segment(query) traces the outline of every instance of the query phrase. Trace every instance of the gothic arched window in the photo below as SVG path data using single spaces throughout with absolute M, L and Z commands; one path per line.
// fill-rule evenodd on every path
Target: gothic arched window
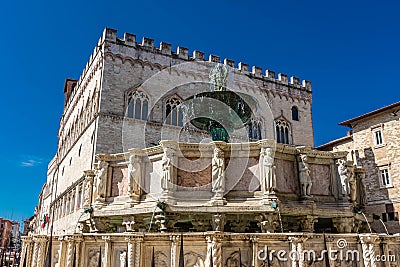
M 299 121 L 299 112 L 297 107 L 295 106 L 294 105 L 291 109 L 292 113 L 292 120 L 297 121 Z
M 262 133 L 261 135 L 262 130 L 262 126 L 261 121 L 257 120 L 251 120 L 251 122 L 247 125 L 248 135 L 249 139 L 257 140 L 261 140 L 262 138 Z
M 169 124 L 179 126 L 183 126 L 183 113 L 181 109 L 180 110 L 180 105 L 182 102 L 178 97 L 174 96 L 175 97 L 168 98 L 165 103 L 165 107 L 166 123 Z
M 285 120 L 280 119 L 275 121 L 276 135 L 276 139 L 278 143 L 286 144 L 290 144 L 290 135 L 291 137 L 290 128 L 290 124 Z
M 128 94 L 128 100 L 127 117 L 139 119 L 144 120 L 146 120 L 148 115 L 149 98 L 144 92 L 140 91 L 133 91 Z

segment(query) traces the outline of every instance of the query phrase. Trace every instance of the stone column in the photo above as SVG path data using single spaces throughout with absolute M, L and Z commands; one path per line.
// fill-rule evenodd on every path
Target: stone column
M 135 245 L 134 238 L 132 237 L 126 237 L 127 245 L 127 255 L 128 267 L 134 267 L 135 261 L 134 262 L 135 250 Z
M 76 237 L 75 242 L 75 256 L 76 254 L 75 262 L 75 266 L 81 266 L 81 258 L 80 260 L 81 256 L 81 244 L 84 240 L 83 237 Z
M 250 237 L 250 238 L 252 246 L 252 258 L 251 267 L 259 267 L 258 254 L 258 245 L 259 239 L 257 237 L 254 236 Z M 266 256 L 269 257 L 269 255 Z
M 26 266 L 32 266 L 32 262 L 34 246 L 34 241 L 31 239 L 30 239 L 26 242 L 28 242 L 26 255 L 25 257 L 26 259 Z
M 170 236 L 171 244 L 171 263 L 170 267 L 176 267 L 177 249 L 177 242 L 179 242 L 180 238 L 179 236 Z
M 23 237 L 21 238 L 22 240 L 21 257 L 20 258 L 20 266 L 24 266 L 24 262 L 28 263 L 28 259 L 33 256 L 29 253 L 31 252 L 30 249 L 32 242 L 31 238 L 29 237 Z M 25 266 L 30 266 L 28 265 L 27 265 Z
M 291 257 L 291 266 L 294 267 L 303 267 L 304 259 L 303 260 L 300 256 L 302 251 L 302 241 L 301 237 L 289 237 L 288 239 L 291 245 L 291 249 L 290 253 Z
M 374 245 L 378 239 L 379 238 L 378 236 L 368 235 L 359 235 L 360 240 L 362 249 L 362 257 L 364 261 L 364 266 L 367 267 L 376 267 L 377 265 L 375 259 L 375 249 Z
M 104 259 L 104 263 L 103 261 L 104 266 L 111 266 L 111 247 L 112 245 L 110 236 L 102 236 L 102 238 L 105 242 L 105 247 L 104 252 L 105 250 Z
M 141 250 L 143 241 L 143 237 L 136 237 L 135 240 L 135 265 L 133 266 L 138 267 L 140 267 L 141 259 Z
M 36 260 L 37 267 L 41 267 L 44 266 L 44 262 L 46 257 L 47 252 L 46 249 L 47 238 L 45 237 L 40 237 L 36 238 L 37 249 L 35 250 L 37 251 L 36 256 L 37 259 L 33 259 Z
M 32 264 L 31 266 L 37 267 L 35 266 L 37 266 L 39 262 L 38 263 L 39 249 L 39 242 L 37 238 L 33 238 L 34 245 L 33 246 Z
M 67 242 L 67 251 L 66 262 L 65 266 L 67 267 L 71 267 L 73 266 L 73 262 L 74 246 L 74 241 L 72 237 L 70 236 L 68 236 L 64 238 Z
M 206 237 L 207 239 L 208 248 L 210 248 L 210 250 L 208 253 L 208 258 L 209 256 L 208 262 L 212 259 L 213 263 L 212 267 L 221 267 L 223 266 L 222 257 L 222 245 L 221 240 L 222 242 L 222 236 L 216 235 L 211 235 L 213 236 L 208 236 Z M 210 254 L 211 252 L 211 256 Z
M 65 256 L 66 252 L 65 254 L 66 246 L 66 241 L 64 241 L 64 237 L 62 236 L 60 236 L 58 240 L 59 240 L 60 244 L 59 253 L 59 259 L 60 267 L 64 267 L 65 266 L 64 262 L 65 264 Z
M 79 210 L 79 197 L 80 199 L 79 191 L 80 185 L 77 185 L 75 189 L 75 197 L 74 210 Z

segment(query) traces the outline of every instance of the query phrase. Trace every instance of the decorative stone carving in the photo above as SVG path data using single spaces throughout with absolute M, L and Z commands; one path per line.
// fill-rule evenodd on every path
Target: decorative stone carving
M 264 195 L 273 195 L 275 194 L 276 182 L 276 166 L 274 165 L 273 150 L 272 148 L 268 147 L 264 148 L 262 148 L 260 154 L 260 167 L 261 165 L 260 172 L 260 180 L 261 190 Z
M 93 180 L 95 175 L 93 171 L 91 170 L 86 170 L 88 171 L 84 171 L 85 179 L 85 185 L 84 200 L 83 207 L 86 208 L 87 208 L 91 206 L 92 190 L 93 184 Z
M 201 255 L 195 252 L 191 251 L 190 251 L 184 254 L 184 266 L 185 266 L 204 267 L 205 265 L 204 261 Z
M 364 206 L 368 203 L 367 196 L 366 187 L 364 182 L 365 176 L 365 172 L 363 171 L 358 171 L 355 176 L 356 176 L 357 193 L 357 197 L 358 203 L 360 206 Z
M 119 257 L 120 267 L 126 267 L 127 261 L 126 263 L 127 259 L 127 252 L 125 251 L 120 251 Z
M 206 237 L 207 243 L 207 254 L 205 264 L 206 262 L 206 266 L 222 267 L 222 244 L 219 236 L 208 236 Z M 210 262 L 212 259 L 212 263 Z
M 164 148 L 164 153 L 162 159 L 162 170 L 161 187 L 163 191 L 163 192 L 168 193 L 171 188 L 172 184 L 172 179 L 171 181 L 172 175 L 172 170 L 173 166 L 172 163 L 173 151 L 169 148 Z
M 175 235 L 171 236 L 170 235 L 171 245 L 171 256 L 170 254 L 171 262 L 171 267 L 175 267 L 176 266 L 177 250 L 177 244 L 180 239 L 180 237 L 178 236 L 173 236 Z
M 334 218 L 332 219 L 334 227 L 338 230 L 339 233 L 351 233 L 353 230 L 355 225 L 354 224 L 354 218 L 352 217 L 344 217 L 340 218 Z
M 206 217 L 203 215 L 196 215 L 192 220 L 192 224 L 194 229 L 199 232 L 204 232 L 209 230 L 210 228 L 210 219 Z
M 349 181 L 350 197 L 351 203 L 354 205 L 352 206 L 357 206 L 357 184 L 355 175 L 354 170 L 354 166 L 350 166 L 348 167 L 349 173 Z
M 213 89 L 216 91 L 225 91 L 226 89 L 226 83 L 228 75 L 228 71 L 227 67 L 223 64 L 219 63 L 217 63 L 215 67 L 211 70 L 209 75 L 210 81 L 210 82 L 213 86 Z
M 279 225 L 279 221 L 278 214 L 274 213 L 265 213 L 267 214 L 262 214 L 257 216 L 257 220 L 259 221 L 257 225 L 259 226 L 263 234 L 264 233 L 274 233 L 276 229 L 277 229 Z
M 214 150 L 214 152 L 212 160 L 212 191 L 219 195 L 216 197 L 223 197 L 221 196 L 223 193 L 225 188 L 224 169 L 224 153 L 221 148 L 217 147 Z
M 216 214 L 212 214 L 212 227 L 214 231 L 222 231 L 224 230 L 225 222 L 226 222 L 225 218 L 225 214 L 218 213 Z
M 123 217 L 123 219 L 122 226 L 123 224 L 126 228 L 126 232 L 133 232 L 135 231 L 134 227 L 135 223 L 134 217 L 132 216 L 128 216 L 130 217 Z
M 301 197 L 306 198 L 307 198 L 311 197 L 311 193 L 312 181 L 310 175 L 310 170 L 308 162 L 308 158 L 307 154 L 300 154 L 300 160 L 298 164 L 299 168 L 299 174 Z
M 96 183 L 95 186 L 95 192 L 94 196 L 96 201 L 104 201 L 106 194 L 106 186 L 108 170 L 108 166 L 109 166 L 108 162 L 104 161 L 105 160 L 100 160 L 96 169 L 95 172 L 96 177 L 95 178 Z
M 318 221 L 318 217 L 317 217 L 310 215 L 306 215 L 308 216 L 303 216 L 300 220 L 300 225 L 303 232 L 313 232 L 314 230 L 314 223 Z
M 343 195 L 348 195 L 349 193 L 349 184 L 348 186 L 349 178 L 349 173 L 346 165 L 347 161 L 344 159 L 338 159 L 337 161 L 338 169 L 338 173 L 340 178 L 341 186 L 341 191 Z
M 142 192 L 141 187 L 142 182 L 143 184 L 143 173 L 144 175 L 142 164 L 142 156 L 136 153 L 129 157 L 128 172 L 128 192 L 130 196 L 135 198 L 136 201 L 139 201 Z
M 65 237 L 65 240 L 68 242 L 67 249 L 66 267 L 72 267 L 73 265 L 73 261 L 74 245 L 74 241 L 72 237 L 68 236 L 69 237 Z
M 225 182 L 225 161 L 223 147 L 226 144 L 223 142 L 214 142 L 215 146 L 213 154 L 212 163 L 212 191 L 214 194 L 211 203 L 214 205 L 223 205 L 227 202 L 224 200 Z

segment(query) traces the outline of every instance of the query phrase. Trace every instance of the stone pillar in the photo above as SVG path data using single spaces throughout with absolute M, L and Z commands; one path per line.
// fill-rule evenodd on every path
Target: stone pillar
M 102 238 L 105 242 L 105 247 L 104 252 L 105 250 L 104 257 L 104 263 L 103 261 L 104 266 L 111 266 L 111 259 L 112 245 L 110 236 L 102 236 Z
M 251 267 L 259 267 L 258 254 L 258 245 L 259 239 L 257 237 L 254 236 L 250 237 L 250 238 L 252 246 L 252 256 Z M 269 255 L 266 256 L 269 257 Z
M 80 197 L 79 192 L 80 185 L 77 185 L 75 189 L 75 197 L 74 210 L 79 210 L 79 205 L 78 205 L 80 201 L 79 200 Z
M 26 255 L 26 266 L 32 266 L 32 262 L 34 246 L 34 241 L 31 239 L 30 239 L 26 242 L 28 242 Z
M 170 267 L 176 267 L 177 249 L 177 242 L 179 242 L 180 238 L 179 236 L 170 236 L 171 244 L 171 263 Z
M 75 240 L 75 256 L 76 254 L 75 261 L 75 266 L 81 266 L 81 244 L 84 240 L 83 237 L 76 237 Z
M 376 261 L 375 260 L 375 249 L 374 245 L 378 239 L 379 238 L 378 236 L 368 235 L 359 235 L 360 240 L 362 249 L 362 257 L 364 261 L 364 267 L 376 267 L 377 265 Z
M 143 237 L 136 237 L 135 240 L 135 265 L 133 266 L 138 267 L 140 267 L 141 261 L 141 252 L 143 240 Z
M 36 239 L 37 249 L 36 258 L 37 256 L 36 262 L 37 266 L 40 267 L 44 266 L 45 260 L 47 253 L 47 249 L 46 251 L 47 245 L 46 247 L 47 242 L 47 238 L 42 236 L 43 237 L 37 237 Z
M 59 240 L 60 244 L 59 253 L 59 259 L 60 267 L 64 267 L 65 266 L 64 262 L 65 264 L 65 256 L 66 252 L 65 254 L 66 246 L 66 241 L 64 241 L 64 237 L 62 236 L 60 236 L 58 240 Z
M 294 267 L 303 267 L 305 266 L 304 262 L 303 251 L 303 242 L 308 239 L 307 238 L 301 237 L 290 237 L 288 238 L 291 245 L 291 250 L 290 252 L 292 256 L 291 258 L 292 262 L 291 266 Z
M 34 267 L 38 266 L 39 247 L 39 242 L 37 238 L 33 238 L 34 245 L 33 246 L 32 264 L 31 266 L 35 266 Z
M 29 263 L 28 260 L 28 259 L 32 257 L 31 253 L 31 249 L 32 239 L 29 237 L 22 237 L 22 244 L 20 262 L 20 266 L 24 266 L 24 262 Z M 30 266 L 28 265 L 26 264 L 26 266 Z
M 135 250 L 135 245 L 134 238 L 132 237 L 126 237 L 127 245 L 127 255 L 128 267 L 134 267 L 135 261 L 134 262 Z
M 222 245 L 221 240 L 222 242 L 222 236 L 216 235 L 211 235 L 213 236 L 208 236 L 206 237 L 207 239 L 208 248 L 210 248 L 210 250 L 208 253 L 208 262 L 210 263 L 211 258 L 213 262 L 213 267 L 221 267 L 223 266 L 222 255 Z M 211 252 L 211 256 L 210 254 Z
M 65 266 L 67 267 L 71 267 L 73 266 L 73 262 L 74 246 L 75 245 L 74 242 L 73 237 L 69 236 L 65 237 L 65 239 L 67 242 L 67 251 L 66 262 Z

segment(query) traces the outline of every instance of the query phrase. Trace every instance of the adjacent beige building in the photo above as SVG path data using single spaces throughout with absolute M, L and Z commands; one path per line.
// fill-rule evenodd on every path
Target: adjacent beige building
M 319 147 L 317 149 L 333 151 L 348 151 L 348 159 L 354 161 L 355 165 L 365 168 L 366 175 L 365 180 L 368 204 L 365 208 L 366 212 L 370 217 L 373 214 L 380 216 L 390 233 L 400 233 L 400 227 L 398 214 L 400 210 L 400 116 L 400 101 L 346 121 L 339 124 L 351 128 L 347 136 L 330 142 Z M 384 233 L 385 229 L 379 220 L 375 220 L 371 227 L 377 232 Z

